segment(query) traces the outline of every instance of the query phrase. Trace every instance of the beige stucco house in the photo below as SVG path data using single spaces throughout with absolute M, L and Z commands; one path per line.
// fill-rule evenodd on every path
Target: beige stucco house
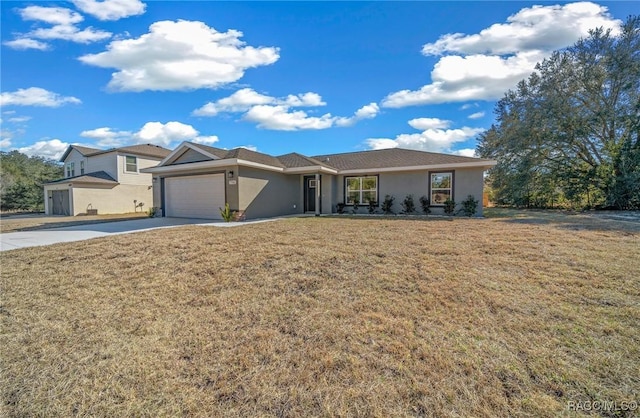
M 219 208 L 227 204 L 244 219 L 249 219 L 306 213 L 324 214 L 335 213 L 339 204 L 344 204 L 350 211 L 355 201 L 360 203 L 359 211 L 366 214 L 369 200 L 375 201 L 378 207 L 387 194 L 395 197 L 395 212 L 400 212 L 400 202 L 409 194 L 413 195 L 417 206 L 419 197 L 428 196 L 434 213 L 442 213 L 444 200 L 451 198 L 459 202 L 470 195 L 482 203 L 483 172 L 497 163 L 491 160 L 395 148 L 391 149 L 356 152 L 309 157 L 295 153 L 273 156 L 241 148 L 226 150 L 185 141 L 156 166 L 140 170 L 153 175 L 153 203 L 161 216 L 221 219 Z M 483 214 L 481 205 L 476 215 Z
M 145 211 L 153 206 L 152 175 L 140 170 L 158 165 L 171 151 L 155 145 L 145 144 L 103 150 L 74 145 L 70 145 L 60 160 L 64 165 L 65 178 L 44 184 L 45 213 L 49 215 L 112 214 Z

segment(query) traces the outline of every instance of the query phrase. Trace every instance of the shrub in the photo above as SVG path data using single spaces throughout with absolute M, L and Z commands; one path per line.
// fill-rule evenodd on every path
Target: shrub
M 155 207 L 150 207 L 148 210 L 148 215 L 151 219 L 152 218 L 156 217 L 159 211 L 159 208 Z
M 456 204 L 456 202 L 450 198 L 447 198 L 444 202 L 444 210 L 445 214 L 452 216 L 454 215 Z
M 381 208 L 384 214 L 388 215 L 394 213 L 392 209 L 395 198 L 393 196 L 387 195 L 386 195 L 384 200 L 381 206 Z
M 374 214 L 376 210 L 377 202 L 374 200 L 370 199 L 368 203 L 368 207 L 367 207 L 369 214 Z
M 430 201 L 428 197 L 427 196 L 424 196 L 420 197 L 419 201 L 421 205 L 422 210 L 425 214 L 429 214 L 431 212 L 430 207 Z
M 359 206 L 359 202 L 356 198 L 353 202 L 352 213 L 355 214 L 357 213 Z
M 338 214 L 343 214 L 345 211 L 345 203 L 337 203 L 336 206 L 336 210 Z
M 466 199 L 461 202 L 461 207 L 460 211 L 466 216 L 471 217 L 475 215 L 478 207 L 479 201 L 475 199 L 473 195 L 469 195 Z
M 402 203 L 403 211 L 403 213 L 408 214 L 415 212 L 415 205 L 413 197 L 414 196 L 410 194 L 405 197 L 405 198 Z
M 224 210 L 223 208 L 219 208 L 221 216 L 225 222 L 229 222 L 233 221 L 234 218 L 236 213 L 235 211 L 231 211 L 228 202 L 227 204 L 226 202 Z

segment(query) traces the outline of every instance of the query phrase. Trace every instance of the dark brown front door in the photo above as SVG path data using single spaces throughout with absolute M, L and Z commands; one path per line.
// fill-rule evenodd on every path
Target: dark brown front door
M 316 188 L 317 186 L 315 176 L 304 176 L 304 212 L 315 212 L 316 206 Z

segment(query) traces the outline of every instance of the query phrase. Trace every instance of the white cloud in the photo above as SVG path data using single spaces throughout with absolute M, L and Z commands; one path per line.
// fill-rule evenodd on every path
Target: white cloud
M 207 145 L 211 145 L 219 141 L 219 139 L 217 136 L 213 135 L 214 136 L 199 136 L 191 140 L 191 142 Z
M 335 119 L 335 125 L 341 127 L 351 126 L 361 120 L 366 119 L 371 119 L 376 117 L 379 112 L 379 106 L 375 103 L 371 103 L 364 106 L 357 110 L 352 117 L 339 117 Z
M 243 145 L 238 147 L 239 148 L 243 148 L 247 149 L 251 151 L 258 151 L 258 148 L 256 146 L 252 145 Z
M 191 113 L 196 116 L 214 116 L 222 112 L 244 113 L 243 119 L 247 121 L 256 122 L 260 128 L 275 130 L 283 130 L 288 131 L 314 129 L 325 129 L 334 126 L 350 126 L 361 120 L 373 118 L 380 112 L 377 103 L 370 103 L 357 110 L 352 117 L 335 117 L 328 113 L 318 117 L 310 116 L 307 112 L 300 110 L 291 110 L 295 107 L 315 107 L 327 105 L 319 94 L 310 92 L 278 98 L 259 93 L 250 88 L 245 88 L 235 92 L 229 96 L 206 104 Z
M 439 55 L 445 53 L 480 54 L 504 55 L 516 53 L 520 51 L 537 50 L 551 51 L 565 47 L 577 41 L 579 37 L 587 35 L 589 30 L 599 27 L 610 28 L 617 31 L 621 22 L 611 18 L 607 7 L 589 2 L 577 2 L 564 5 L 555 5 L 545 6 L 535 5 L 530 8 L 524 8 L 517 13 L 507 18 L 507 23 L 495 24 L 477 34 L 467 35 L 459 33 L 442 35 L 436 42 L 424 45 L 422 51 L 426 55 Z
M 86 44 L 107 39 L 111 37 L 112 33 L 90 27 L 80 30 L 76 25 L 68 25 L 56 25 L 49 28 L 38 28 L 27 34 L 27 37 L 34 37 L 40 39 L 55 39 L 71 41 L 73 42 Z
M 102 127 L 91 130 L 87 130 L 80 133 L 80 136 L 87 138 L 97 140 L 96 144 L 101 147 L 119 147 L 125 142 L 131 139 L 132 133 L 129 131 L 115 131 L 108 127 Z
M 29 116 L 21 116 L 19 117 L 13 117 L 8 119 L 9 122 L 18 123 L 29 121 L 33 118 Z
M 365 142 L 371 149 L 401 148 L 414 149 L 433 152 L 453 152 L 452 147 L 457 143 L 464 142 L 474 137 L 485 130 L 481 128 L 475 128 L 465 127 L 453 129 L 446 129 L 450 122 L 432 118 L 420 118 L 409 121 L 410 125 L 418 129 L 423 129 L 422 133 L 404 134 L 397 135 L 394 139 L 388 138 L 369 138 Z M 441 128 L 429 127 L 427 126 L 441 126 Z
M 621 22 L 611 17 L 606 7 L 588 2 L 578 2 L 564 5 L 538 6 L 523 9 L 508 18 L 506 23 L 493 25 L 477 34 L 445 34 L 435 42 L 424 45 L 422 51 L 426 55 L 446 55 L 440 58 L 431 72 L 431 82 L 417 90 L 402 90 L 388 95 L 382 102 L 382 106 L 395 108 L 408 106 L 472 100 L 494 100 L 500 98 L 505 92 L 534 71 L 536 64 L 549 56 L 553 50 L 568 46 L 588 35 L 588 30 L 601 26 L 618 30 Z
M 192 112 L 194 116 L 214 116 L 221 112 L 243 112 L 248 110 L 253 106 L 258 105 L 275 103 L 278 99 L 258 93 L 252 89 L 248 88 L 244 88 L 235 92 L 231 95 L 214 102 L 210 102 Z
M 460 149 L 453 152 L 453 154 L 468 157 L 476 157 L 475 150 L 476 149 L 465 148 L 464 149 Z
M 5 149 L 10 147 L 12 143 L 10 138 L 4 138 L 4 137 L 0 139 L 0 148 L 5 148 Z
M 13 49 L 20 50 L 34 49 L 44 51 L 49 49 L 49 45 L 47 43 L 28 38 L 21 38 L 10 41 L 3 42 L 3 44 Z
M 69 144 L 58 139 L 54 139 L 48 140 L 39 141 L 27 147 L 18 148 L 18 151 L 29 156 L 39 156 L 56 160 L 60 159 L 63 154 L 66 150 Z
M 444 120 L 437 118 L 417 118 L 409 121 L 408 124 L 412 127 L 419 130 L 436 129 L 444 129 L 449 127 L 452 122 L 448 120 Z
M 78 104 L 82 102 L 79 99 L 71 96 L 65 97 L 53 92 L 37 87 L 31 87 L 26 89 L 19 89 L 14 92 L 5 92 L 0 95 L 0 104 L 3 106 L 15 105 L 20 106 L 31 106 L 58 107 L 67 103 Z
M 150 143 L 167 147 L 170 147 L 173 143 L 185 141 L 191 141 L 209 145 L 219 141 L 218 136 L 202 136 L 193 126 L 175 121 L 164 123 L 155 121 L 145 123 L 141 129 L 136 132 L 115 130 L 109 127 L 102 127 L 90 130 L 81 131 L 80 136 L 95 140 L 97 145 L 101 147 L 119 147 L 129 143 Z
M 271 64 L 279 59 L 279 48 L 246 46 L 240 39 L 242 32 L 232 29 L 226 32 L 219 32 L 202 22 L 180 20 L 155 22 L 149 28 L 149 33 L 143 35 L 138 38 L 112 41 L 103 53 L 83 55 L 79 58 L 83 63 L 106 68 L 116 68 L 108 85 L 109 89 L 116 91 L 174 90 L 183 90 L 203 88 L 216 88 L 236 81 L 242 78 L 246 69 Z
M 91 15 L 101 20 L 108 20 L 112 21 L 131 16 L 141 15 L 145 12 L 146 6 L 145 4 L 138 0 L 105 0 L 101 1 L 93 0 L 72 0 L 73 4 L 79 9 L 86 13 Z
M 78 13 L 66 8 L 58 7 L 29 6 L 18 11 L 23 20 L 34 20 L 41 21 L 55 25 L 69 25 L 81 22 L 85 19 Z
M 307 112 L 301 111 L 290 111 L 289 106 L 279 105 L 258 105 L 251 108 L 244 116 L 244 120 L 256 122 L 259 128 L 274 130 L 292 131 L 299 130 L 310 130 L 325 129 L 330 127 L 334 124 L 335 118 L 328 113 L 319 117 L 308 116 Z
M 481 111 L 482 112 L 477 112 L 472 114 L 467 117 L 470 119 L 477 119 L 481 118 L 485 116 L 485 112 Z

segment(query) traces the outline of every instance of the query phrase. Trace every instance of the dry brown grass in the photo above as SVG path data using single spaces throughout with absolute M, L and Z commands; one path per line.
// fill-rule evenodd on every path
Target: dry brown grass
M 39 214 L 35 215 L 9 215 L 3 214 L 0 220 L 0 233 L 37 230 L 100 223 L 127 220 L 143 218 L 149 216 L 143 212 L 137 213 L 100 215 L 80 216 L 47 216 Z
M 2 285 L 0 352 L 2 378 L 0 393 L 5 416 L 547 416 L 568 415 L 567 401 L 594 400 L 628 401 L 640 399 L 640 232 L 609 222 L 523 222 L 519 219 L 403 220 L 303 218 L 232 228 L 186 227 L 1 253 Z

